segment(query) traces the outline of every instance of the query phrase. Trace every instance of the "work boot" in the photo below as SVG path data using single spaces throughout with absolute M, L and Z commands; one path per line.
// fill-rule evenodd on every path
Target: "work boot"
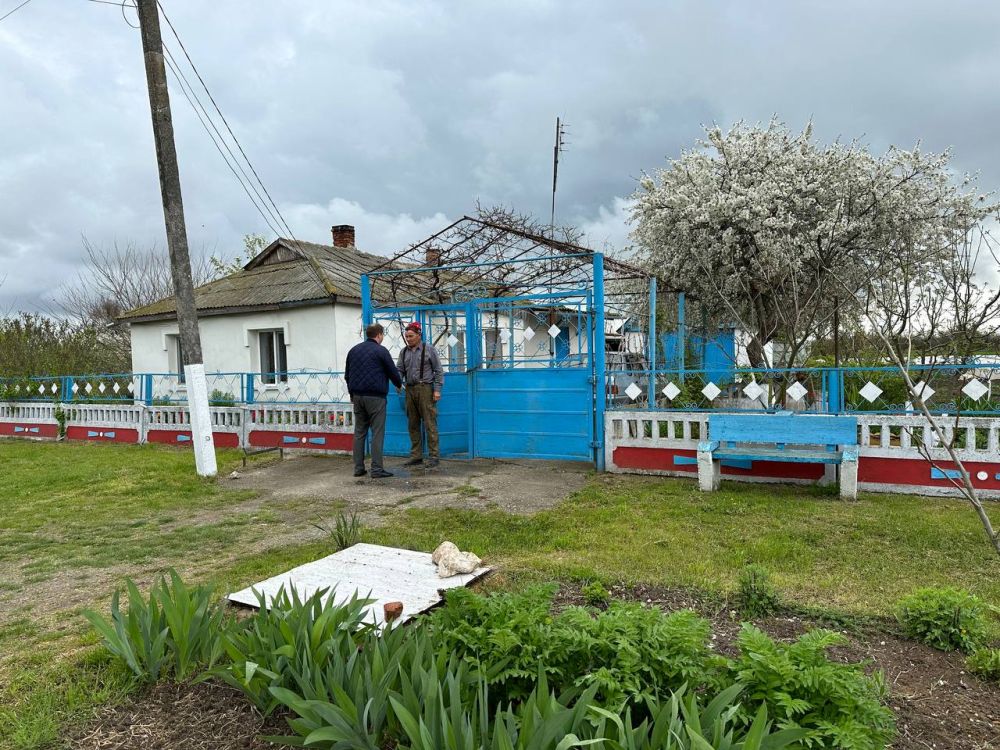
M 439 467 L 440 462 L 438 458 L 434 457 L 429 458 L 425 465 L 429 469 L 433 469 Z
M 403 463 L 403 466 L 415 466 L 419 465 L 423 463 L 422 457 L 412 457 Z
M 393 473 L 387 471 L 383 469 L 384 470 L 374 470 L 370 473 L 371 479 L 379 479 L 386 478 L 394 476 Z
M 366 475 L 367 471 L 366 470 L 362 468 L 363 469 L 358 469 L 354 470 L 353 476 L 356 477 L 361 477 Z

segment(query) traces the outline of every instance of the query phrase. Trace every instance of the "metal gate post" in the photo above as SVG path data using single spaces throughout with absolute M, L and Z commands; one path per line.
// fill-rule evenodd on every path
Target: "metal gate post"
M 466 324 L 466 365 L 468 413 L 467 433 L 469 459 L 477 458 L 477 447 L 476 432 L 477 428 L 476 411 L 476 379 L 481 363 L 480 341 L 481 343 L 479 312 L 478 308 L 473 301 L 468 301 L 465 308 Z
M 370 279 L 367 274 L 362 274 L 361 279 L 362 317 L 362 327 L 363 329 L 372 324 L 372 313 L 371 294 Z
M 592 353 L 593 359 L 595 406 L 594 445 L 596 453 L 596 464 L 599 471 L 605 470 L 604 442 L 604 419 L 606 403 L 606 358 L 605 325 L 604 262 L 603 253 L 594 253 L 593 260 L 595 313 L 594 318 L 594 345 Z
M 647 333 L 649 368 L 649 378 L 647 402 L 647 407 L 652 410 L 656 405 L 656 337 L 657 333 L 656 316 L 657 294 L 657 280 L 654 275 L 650 280 L 649 299 L 649 320 Z

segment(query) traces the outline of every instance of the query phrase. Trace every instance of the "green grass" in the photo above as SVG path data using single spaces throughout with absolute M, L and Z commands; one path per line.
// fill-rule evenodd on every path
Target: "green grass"
M 636 582 L 698 588 L 720 597 L 733 589 L 741 567 L 750 562 L 764 564 L 785 601 L 849 616 L 886 616 L 900 597 L 923 585 L 950 585 L 966 588 L 995 605 L 1000 603 L 1000 563 L 990 549 L 972 511 L 960 501 L 869 495 L 848 504 L 826 490 L 725 483 L 720 493 L 700 494 L 691 481 L 593 475 L 585 488 L 556 508 L 527 518 L 497 511 L 398 508 L 383 514 L 384 527 L 364 530 L 363 540 L 430 551 L 445 538 L 474 551 L 501 570 L 491 585 L 516 585 L 526 580 L 565 579 Z M 252 513 L 239 506 L 252 496 L 194 476 L 192 454 L 164 447 L 0 442 L 0 626 L 0 748 L 55 747 L 63 727 L 82 720 L 93 705 L 122 700 L 134 687 L 133 681 L 103 651 L 81 615 L 81 606 L 103 606 L 124 574 L 148 579 L 168 565 L 193 570 L 191 581 L 209 581 L 228 591 L 330 553 L 330 540 L 247 555 L 247 545 L 273 532 L 280 518 L 299 513 L 303 527 L 316 520 L 307 514 L 311 504 L 293 500 Z M 98 582 L 91 603 L 35 601 L 34 596 L 72 577 Z M 237 465 L 240 453 L 219 451 L 221 476 Z M 472 492 L 462 488 L 455 492 L 455 505 Z M 989 511 L 1000 524 L 1000 506 L 990 505 Z
M 733 588 L 740 569 L 749 562 L 765 565 L 782 594 L 796 603 L 860 614 L 889 615 L 896 600 L 921 585 L 952 585 L 967 588 L 992 603 L 1000 603 L 1000 561 L 990 548 L 973 512 L 960 501 L 895 496 L 863 495 L 859 502 L 846 503 L 824 490 L 728 483 L 716 494 L 699 493 L 691 481 L 597 476 L 588 486 L 555 509 L 528 518 L 498 512 L 410 509 L 391 517 L 385 527 L 370 531 L 369 541 L 428 550 L 447 538 L 516 576 L 613 580 L 699 588 L 723 594 Z M 990 506 L 995 523 L 1000 521 L 1000 507 Z

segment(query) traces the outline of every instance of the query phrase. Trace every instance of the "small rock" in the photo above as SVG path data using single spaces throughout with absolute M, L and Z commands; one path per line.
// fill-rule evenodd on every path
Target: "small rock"
M 398 601 L 391 602 L 387 602 L 384 606 L 384 619 L 387 623 L 396 620 L 402 615 L 403 609 L 403 603 Z
M 234 470 L 235 471 L 232 471 L 228 477 L 231 480 L 237 479 L 241 477 L 242 476 L 238 471 Z

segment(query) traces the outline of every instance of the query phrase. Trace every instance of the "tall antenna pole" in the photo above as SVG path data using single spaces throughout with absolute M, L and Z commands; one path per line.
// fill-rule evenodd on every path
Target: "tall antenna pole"
M 564 148 L 565 125 L 561 123 L 561 119 L 557 116 L 556 123 L 555 140 L 553 154 L 553 178 L 550 223 L 550 234 L 554 235 L 554 219 L 558 172 L 559 156 Z
M 191 421 L 197 473 L 202 476 L 215 476 L 217 469 L 207 390 L 186 231 L 159 22 L 158 0 L 137 0 L 137 5 L 145 64 L 168 247 L 182 350 L 187 360 L 184 369 Z

